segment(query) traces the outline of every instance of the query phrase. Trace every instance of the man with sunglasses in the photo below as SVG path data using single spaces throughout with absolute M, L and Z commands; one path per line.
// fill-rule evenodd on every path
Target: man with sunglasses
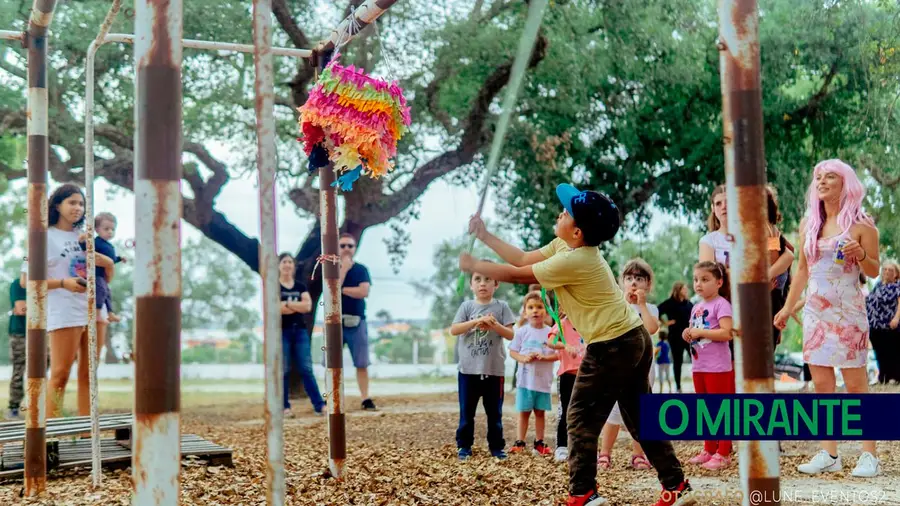
M 368 296 L 371 284 L 371 280 L 367 267 L 353 260 L 356 250 L 356 240 L 353 235 L 344 232 L 339 239 L 339 251 L 341 258 L 340 279 L 342 299 L 343 339 L 350 351 L 362 399 L 362 409 L 372 411 L 376 410 L 375 403 L 369 398 L 368 385 L 369 347 L 365 311 L 366 307 L 365 300 Z

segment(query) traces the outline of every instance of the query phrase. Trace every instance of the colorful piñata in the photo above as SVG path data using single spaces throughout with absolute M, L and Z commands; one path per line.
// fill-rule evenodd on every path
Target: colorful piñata
M 304 105 L 299 108 L 300 114 L 301 141 L 309 158 L 311 171 L 327 165 L 327 159 L 334 163 L 335 171 L 342 176 L 335 182 L 344 190 L 352 190 L 352 183 L 363 173 L 375 178 L 383 176 L 393 169 L 393 159 L 396 155 L 398 140 L 404 135 L 410 123 L 410 113 L 401 89 L 396 82 L 389 83 L 369 76 L 353 66 L 345 67 L 333 60 L 324 70 Z

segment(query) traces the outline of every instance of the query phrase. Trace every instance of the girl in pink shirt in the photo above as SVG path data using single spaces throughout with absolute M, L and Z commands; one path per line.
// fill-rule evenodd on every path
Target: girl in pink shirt
M 553 326 L 549 335 L 550 347 L 559 350 L 560 364 L 558 372 L 559 411 L 557 433 L 557 447 L 553 458 L 560 463 L 568 460 L 568 428 L 566 420 L 568 410 L 568 406 L 574 386 L 575 380 L 584 355 L 585 345 L 581 337 L 573 326 L 570 320 L 561 312 L 560 316 L 563 329 L 563 335 L 564 341 L 555 342 L 559 331 L 557 324 Z
M 732 339 L 732 309 L 729 299 L 729 285 L 727 269 L 723 264 L 704 261 L 694 266 L 693 283 L 695 292 L 703 299 L 692 308 L 689 327 L 683 331 L 683 338 L 689 345 L 693 359 L 692 374 L 696 393 L 723 394 L 734 394 L 736 390 L 732 358 L 729 343 Z M 703 451 L 689 461 L 693 464 L 699 464 L 706 469 L 715 470 L 724 469 L 730 465 L 731 441 L 705 441 Z

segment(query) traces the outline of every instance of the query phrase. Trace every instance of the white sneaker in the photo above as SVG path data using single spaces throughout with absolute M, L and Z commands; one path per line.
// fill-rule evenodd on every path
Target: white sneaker
M 554 457 L 555 462 L 566 462 L 568 459 L 568 451 L 567 447 L 558 447 L 555 452 Z
M 863 452 L 859 458 L 856 466 L 851 473 L 853 477 L 865 477 L 865 478 L 878 476 L 881 472 L 881 467 L 880 462 L 871 452 Z
M 824 450 L 820 450 L 808 463 L 801 464 L 797 468 L 798 471 L 805 474 L 818 474 L 824 472 L 839 472 L 842 468 L 841 459 L 839 455 L 836 459 L 830 456 L 828 452 Z

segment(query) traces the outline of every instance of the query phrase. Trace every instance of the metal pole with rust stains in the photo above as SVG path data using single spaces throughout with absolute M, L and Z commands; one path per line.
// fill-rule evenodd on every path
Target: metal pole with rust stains
M 24 465 L 24 493 L 26 497 L 42 495 L 46 487 L 46 450 L 47 330 L 47 291 L 48 167 L 49 154 L 48 125 L 47 55 L 48 33 L 55 7 L 55 0 L 35 0 L 26 34 L 28 98 L 27 131 L 28 228 L 27 247 L 28 254 L 27 293 L 26 385 L 28 409 L 25 422 Z
M 768 235 L 765 158 L 763 140 L 763 125 L 758 24 L 759 20 L 756 0 L 719 0 L 719 40 L 721 83 L 723 102 L 723 123 L 729 230 L 734 237 L 731 265 L 734 322 L 736 379 L 738 393 L 774 393 L 774 344 L 772 338 L 772 315 L 767 244 Z M 742 441 L 738 447 L 744 502 L 748 506 L 752 496 L 754 505 L 776 504 L 779 492 L 779 453 L 777 441 Z
M 134 380 L 133 471 L 133 505 L 138 506 L 179 504 L 180 446 L 180 343 L 182 278 L 180 242 L 181 236 L 182 198 L 180 190 L 182 171 L 182 0 L 135 0 L 135 177 L 134 184 L 136 220 L 134 290 L 136 300 L 134 349 L 135 376 Z
M 339 280 L 338 229 L 337 225 L 335 188 L 331 185 L 335 180 L 334 164 L 329 162 L 327 166 L 321 167 L 319 172 L 321 236 L 323 293 L 326 367 L 326 378 L 330 383 L 330 400 L 328 407 L 329 468 L 333 477 L 340 479 L 343 475 L 346 456 L 346 424 L 344 408 L 343 357 L 341 291 Z M 318 64 L 320 72 L 324 69 L 331 57 L 333 51 L 327 50 L 318 56 Z
M 336 44 L 340 43 L 345 44 L 355 35 L 368 25 L 372 23 L 389 9 L 398 0 L 365 0 L 354 12 L 340 23 L 337 28 L 333 30 L 328 39 L 320 43 L 317 49 L 324 54 L 328 51 L 334 50 Z
M 99 421 L 97 366 L 98 359 L 96 299 L 96 256 L 94 236 L 94 165 L 93 142 L 94 135 L 93 118 L 94 86 L 94 58 L 98 49 L 109 30 L 121 6 L 121 0 L 114 0 L 95 40 L 89 45 L 86 63 L 85 121 L 85 185 L 86 201 L 85 209 L 88 300 L 89 368 L 91 435 L 91 462 L 92 484 L 95 488 L 100 487 L 102 478 Z
M 340 479 L 343 475 L 346 456 L 346 423 L 344 411 L 344 389 L 343 378 L 341 293 L 339 283 L 338 233 L 335 190 L 332 184 L 335 180 L 334 166 L 330 161 L 327 166 L 321 167 L 319 172 L 322 268 L 324 311 L 326 370 L 326 382 L 330 382 L 330 402 L 328 406 L 329 468 L 333 477 Z M 364 27 L 376 21 L 397 0 L 366 0 L 333 31 L 329 38 L 319 43 L 313 56 L 320 72 L 324 69 L 338 45 L 346 44 Z
M 276 219 L 277 202 L 276 193 L 276 160 L 274 101 L 274 74 L 272 44 L 272 0 L 253 0 L 253 30 L 255 78 L 254 84 L 257 137 L 258 188 L 260 212 L 260 229 L 259 268 L 262 281 L 264 332 L 266 452 L 267 456 L 266 483 L 267 504 L 271 506 L 282 506 L 285 500 L 284 444 L 283 431 L 283 376 L 281 334 L 280 287 L 277 256 Z

